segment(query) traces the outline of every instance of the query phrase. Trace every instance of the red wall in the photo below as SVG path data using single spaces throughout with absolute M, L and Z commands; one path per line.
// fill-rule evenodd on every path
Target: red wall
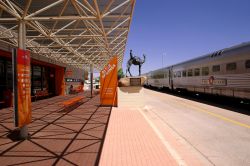
M 63 67 L 52 64 L 45 62 L 44 62 L 37 60 L 31 58 L 31 64 L 33 64 L 47 66 L 55 68 L 55 81 L 56 91 L 56 95 L 65 95 L 65 81 L 64 77 L 65 73 L 65 68 Z M 12 56 L 11 52 L 7 52 L 7 51 L 0 50 L 0 57 L 6 57 L 11 59 L 12 57 Z
M 57 67 L 55 70 L 55 77 L 56 95 L 65 95 L 65 76 L 64 78 L 65 73 L 65 69 L 62 67 Z
M 11 52 L 7 52 L 7 51 L 0 50 L 0 57 L 4 57 L 11 58 L 12 56 Z

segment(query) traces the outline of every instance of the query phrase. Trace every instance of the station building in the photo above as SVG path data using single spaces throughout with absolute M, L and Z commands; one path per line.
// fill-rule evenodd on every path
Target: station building
M 88 78 L 88 73 L 102 70 L 113 56 L 118 56 L 118 66 L 121 67 L 135 3 L 135 0 L 94 1 L 79 1 L 57 0 L 52 2 L 48 0 L 40 1 L 35 0 L 19 1 L 10 0 L 10 1 L 0 1 L 0 98 L 0 108 L 13 106 L 13 60 L 12 58 L 13 48 L 17 48 L 30 51 L 30 55 L 31 97 L 35 96 L 39 93 L 44 93 L 46 97 L 50 97 L 60 95 L 65 95 L 69 93 L 68 91 L 71 85 L 77 90 L 83 89 L 84 80 Z
M 83 90 L 84 80 L 88 79 L 88 71 L 83 69 L 75 68 L 69 65 L 60 63 L 54 60 L 51 60 L 48 58 L 31 53 L 31 92 L 32 100 L 34 100 L 34 96 L 39 92 L 47 92 L 47 94 L 38 98 L 41 99 L 55 96 L 60 95 L 64 95 L 69 94 L 69 89 L 71 85 L 76 89 Z M 13 79 L 12 56 L 12 51 L 13 47 L 4 43 L 0 42 L 0 100 L 1 104 L 0 108 L 13 106 Z

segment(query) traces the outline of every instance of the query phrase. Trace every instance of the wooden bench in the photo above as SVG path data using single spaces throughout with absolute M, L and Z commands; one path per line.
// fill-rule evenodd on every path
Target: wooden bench
M 75 97 L 66 101 L 62 102 L 62 105 L 66 108 L 72 106 L 77 103 L 81 101 L 84 97 L 82 96 L 78 96 L 76 97 Z
M 76 93 L 83 92 L 83 86 L 81 85 L 79 86 L 72 90 Z

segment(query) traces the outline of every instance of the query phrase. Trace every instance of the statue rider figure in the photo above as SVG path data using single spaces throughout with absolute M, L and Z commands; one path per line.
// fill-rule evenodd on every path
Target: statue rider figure
M 130 49 L 130 59 L 133 59 L 132 49 L 131 51 Z

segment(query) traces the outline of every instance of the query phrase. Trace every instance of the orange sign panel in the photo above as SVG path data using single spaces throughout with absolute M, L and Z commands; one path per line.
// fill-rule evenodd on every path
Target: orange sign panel
M 100 73 L 100 82 L 101 86 L 100 93 L 100 97 L 101 105 L 106 106 L 117 106 L 117 83 L 118 85 L 117 76 L 117 56 L 116 56 L 110 60 L 109 64 L 104 67 L 104 68 Z
M 14 61 L 17 62 L 13 65 L 16 67 L 15 73 L 14 73 L 16 77 L 15 84 L 15 112 L 16 110 L 15 117 L 15 122 L 16 126 L 21 127 L 31 122 L 31 95 L 30 68 L 30 52 L 26 50 L 24 50 L 18 49 Z

